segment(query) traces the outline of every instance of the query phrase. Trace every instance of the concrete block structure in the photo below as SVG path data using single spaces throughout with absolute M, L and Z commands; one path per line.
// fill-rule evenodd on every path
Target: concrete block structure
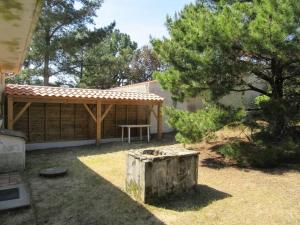
M 126 183 L 126 191 L 136 199 L 145 203 L 153 203 L 165 196 L 170 194 L 186 192 L 197 185 L 198 175 L 198 152 L 185 150 L 186 149 L 170 149 L 156 150 L 133 150 L 128 152 L 127 162 Z

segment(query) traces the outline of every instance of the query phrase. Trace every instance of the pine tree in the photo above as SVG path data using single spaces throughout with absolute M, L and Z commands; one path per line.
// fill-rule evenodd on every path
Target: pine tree
M 167 26 L 171 37 L 160 40 L 153 40 L 153 44 L 156 51 L 169 66 L 168 70 L 157 74 L 158 79 L 164 88 L 170 90 L 174 97 L 181 100 L 188 96 L 194 96 L 208 93 L 213 101 L 233 91 L 242 92 L 250 90 L 255 91 L 270 98 L 263 108 L 266 118 L 269 123 L 268 132 L 274 137 L 280 137 L 286 132 L 288 127 L 298 122 L 300 117 L 300 87 L 300 5 L 298 0 L 256 0 L 250 1 L 224 0 L 222 1 L 198 1 L 194 4 L 187 5 L 184 9 L 173 18 L 167 18 Z M 268 88 L 264 90 L 251 82 L 252 78 L 261 83 L 265 83 Z
M 87 24 L 93 24 L 96 12 L 100 7 L 103 0 L 45 0 L 42 9 L 38 24 L 33 38 L 33 42 L 30 48 L 29 54 L 27 58 L 27 66 L 33 68 L 32 75 L 43 75 L 43 85 L 49 85 L 49 78 L 60 73 L 67 73 L 74 65 L 68 61 L 71 53 L 75 53 L 80 47 L 80 42 L 75 42 L 79 39 L 76 39 L 78 33 L 87 32 Z M 96 30 L 95 33 L 104 32 L 106 30 Z

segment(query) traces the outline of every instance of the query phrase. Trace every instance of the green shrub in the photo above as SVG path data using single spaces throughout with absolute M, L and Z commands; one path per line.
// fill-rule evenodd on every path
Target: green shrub
M 260 120 L 267 122 L 267 125 L 263 131 L 263 132 L 268 133 L 269 136 L 273 136 L 272 139 L 277 140 L 285 138 L 288 134 L 288 132 L 291 128 L 296 126 L 300 121 L 300 101 L 291 101 L 288 99 L 272 99 L 266 95 L 262 95 L 255 98 L 255 104 L 259 109 L 256 113 L 256 117 L 252 118 L 252 123 L 255 123 L 255 119 Z
M 185 144 L 192 143 L 196 143 L 201 141 L 205 138 L 212 140 L 214 137 L 213 131 L 214 132 L 218 130 L 228 123 L 233 122 L 240 119 L 244 114 L 239 110 L 234 111 L 229 109 L 222 108 L 218 106 L 214 105 L 208 105 L 201 109 L 196 112 L 192 113 L 185 111 L 176 109 L 172 107 L 165 107 L 164 112 L 168 117 L 168 124 L 172 127 L 177 131 L 176 140 L 180 142 Z
M 270 97 L 265 95 L 260 95 L 256 97 L 255 100 L 255 105 L 259 107 L 261 107 L 261 105 L 269 101 L 270 99 Z
M 266 167 L 271 167 L 276 166 L 282 162 L 300 156 L 300 143 L 290 137 L 279 143 L 275 143 L 269 142 L 263 139 L 256 139 L 253 143 L 243 142 L 234 142 L 228 143 L 219 148 L 219 152 L 225 156 L 236 161 L 238 165 L 243 166 Z

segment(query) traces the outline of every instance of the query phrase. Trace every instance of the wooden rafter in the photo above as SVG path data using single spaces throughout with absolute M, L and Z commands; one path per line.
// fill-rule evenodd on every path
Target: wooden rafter
M 101 118 L 101 121 L 103 121 L 106 116 L 111 109 L 113 105 L 109 105 L 105 112 L 104 113 Z
M 163 125 L 162 110 L 161 111 L 162 106 L 163 105 L 159 104 L 157 106 L 157 134 L 158 140 L 161 140 L 162 138 Z
M 96 124 L 97 120 L 94 114 L 91 110 L 87 104 L 83 104 L 85 108 L 90 115 Z
M 13 116 L 13 107 L 14 109 L 13 105 L 14 101 L 13 103 L 13 98 L 9 96 L 8 97 L 7 107 L 8 121 L 8 129 L 13 129 L 13 121 L 14 123 Z
M 25 105 L 16 116 L 13 121 L 13 124 L 15 124 L 20 118 L 29 107 L 31 104 L 31 102 L 27 102 Z

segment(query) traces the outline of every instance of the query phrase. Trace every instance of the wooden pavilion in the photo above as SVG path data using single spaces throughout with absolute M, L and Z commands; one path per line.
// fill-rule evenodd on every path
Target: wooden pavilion
M 157 122 L 157 136 L 160 140 L 162 136 L 162 118 L 161 107 L 164 99 L 155 94 L 131 92 L 124 92 L 107 90 L 55 87 L 7 84 L 5 89 L 7 117 L 7 128 L 22 131 L 28 137 L 28 143 L 42 143 L 72 141 L 77 140 L 96 140 L 97 145 L 106 139 L 121 138 L 121 129 L 118 125 L 129 124 L 149 124 L 151 112 L 155 115 Z M 137 132 L 133 131 L 131 136 L 137 136 Z

